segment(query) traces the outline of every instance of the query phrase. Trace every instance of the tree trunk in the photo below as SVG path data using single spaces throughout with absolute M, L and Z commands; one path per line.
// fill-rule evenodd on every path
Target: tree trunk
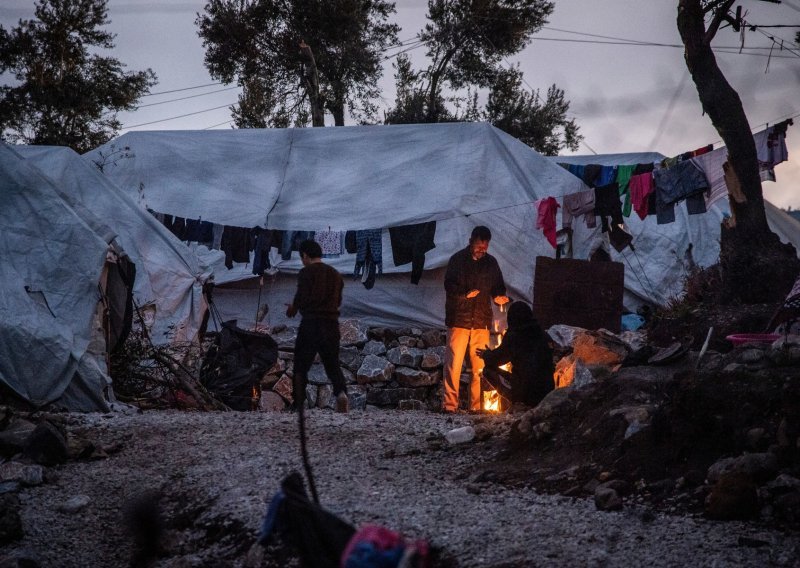
M 751 303 L 780 301 L 791 288 L 800 266 L 793 247 L 782 245 L 776 235 L 769 229 L 766 218 L 756 149 L 749 123 L 737 92 L 732 88 L 719 68 L 710 46 L 722 16 L 735 0 L 725 0 L 716 7 L 717 13 L 706 31 L 703 6 L 700 0 L 679 0 L 677 24 L 685 49 L 685 57 L 688 69 L 696 86 L 702 107 L 721 137 L 728 151 L 728 162 L 738 178 L 746 201 L 741 203 L 731 200 L 732 213 L 735 219 L 735 228 L 722 228 L 720 261 L 722 272 L 721 298 L 727 302 L 741 301 Z
M 324 127 L 324 104 L 320 95 L 318 73 L 312 50 L 307 44 L 301 42 L 300 47 L 302 52 L 306 59 L 306 67 L 304 71 L 304 81 L 307 95 L 308 94 L 311 107 L 312 119 L 312 127 Z

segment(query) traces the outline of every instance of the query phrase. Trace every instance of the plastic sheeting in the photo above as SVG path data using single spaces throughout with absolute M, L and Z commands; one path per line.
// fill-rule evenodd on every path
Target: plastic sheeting
M 235 226 L 293 230 L 348 230 L 383 228 L 436 220 L 435 248 L 425 255 L 425 272 L 418 288 L 409 282 L 410 264 L 394 267 L 387 230 L 383 232 L 384 274 L 405 273 L 405 281 L 396 280 L 397 287 L 389 291 L 389 280 L 379 278 L 370 294 L 343 307 L 343 317 L 370 317 L 387 325 L 424 324 L 443 326 L 444 309 L 432 316 L 432 304 L 443 306 L 444 291 L 441 278 L 432 286 L 430 270 L 444 267 L 452 254 L 466 246 L 473 227 L 486 224 L 494 233 L 489 253 L 497 257 L 512 297 L 531 301 L 535 256 L 555 254 L 536 226 L 535 200 L 572 193 L 585 187 L 580 180 L 512 137 L 485 123 L 217 131 L 130 132 L 82 157 L 99 164 L 116 149 L 126 148 L 129 156 L 103 165 L 104 173 L 130 196 L 143 196 L 147 206 L 159 212 Z M 249 266 L 238 265 L 230 272 L 219 264 L 214 271 L 217 283 L 253 278 Z M 346 276 L 353 271 L 355 255 L 343 255 L 337 259 L 324 259 Z M 277 264 L 280 271 L 294 273 L 301 267 L 295 252 L 293 259 Z M 428 293 L 438 296 L 429 301 Z
M 69 148 L 41 146 L 15 146 L 14 150 L 50 179 L 66 199 L 76 206 L 83 206 L 112 229 L 120 246 L 137 266 L 134 294 L 135 303 L 152 319 L 151 336 L 154 343 L 195 341 L 207 307 L 202 292 L 202 286 L 212 271 L 201 264 L 197 256 L 149 213 L 115 185 L 104 175 Z
M 83 210 L 77 211 L 61 197 L 56 187 L 38 171 L 7 146 L 0 144 L 0 288 L 3 292 L 0 296 L 0 381 L 21 397 L 37 407 L 59 400 L 70 410 L 98 410 L 104 407 L 103 392 L 107 386 L 106 375 L 93 369 L 96 365 L 87 350 L 92 339 L 98 296 L 98 288 L 107 254 L 109 233 L 96 231 L 103 224 Z

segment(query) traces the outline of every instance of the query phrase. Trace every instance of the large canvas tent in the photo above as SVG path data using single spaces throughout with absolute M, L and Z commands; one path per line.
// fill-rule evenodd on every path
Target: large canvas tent
M 485 224 L 494 232 L 490 252 L 498 258 L 512 297 L 531 300 L 536 255 L 553 255 L 553 249 L 536 229 L 536 199 L 567 194 L 585 188 L 581 181 L 510 136 L 485 123 L 448 124 L 252 130 L 130 132 L 84 155 L 85 159 L 101 166 L 110 179 L 132 196 L 143 196 L 147 206 L 157 212 L 226 225 L 287 230 L 352 230 L 393 227 L 436 221 L 435 248 L 425 255 L 425 271 L 418 285 L 410 284 L 410 265 L 394 266 L 388 232 L 383 230 L 383 273 L 370 291 L 347 277 L 342 314 L 375 325 L 443 326 L 444 310 L 443 270 L 451 254 L 466 246 L 472 227 Z M 281 321 L 280 317 L 294 290 L 293 275 L 301 266 L 295 255 L 291 260 L 278 263 L 279 275 L 267 278 L 263 289 L 246 266 L 215 270 L 216 283 L 215 300 L 223 319 L 234 318 L 252 322 L 258 307 L 258 293 L 271 307 L 272 325 Z M 354 256 L 346 254 L 325 260 L 346 275 L 353 272 Z
M 102 359 L 105 346 L 97 315 L 99 298 L 108 292 L 107 260 L 114 233 L 87 210 L 69 203 L 54 184 L 8 146 L 0 144 L 0 323 L 0 383 L 36 407 L 52 403 L 70 410 L 85 411 L 106 409 L 109 382 Z
M 211 272 L 190 249 L 129 196 L 117 187 L 93 165 L 87 162 L 69 148 L 42 146 L 15 146 L 14 150 L 51 180 L 65 198 L 86 208 L 114 231 L 117 242 L 136 266 L 136 275 L 133 292 L 137 316 L 144 320 L 150 332 L 149 338 L 156 344 L 196 341 L 207 307 L 202 288 Z
M 675 207 L 676 222 L 658 225 L 655 216 L 649 216 L 642 220 L 634 213 L 625 220 L 625 226 L 633 236 L 632 247 L 619 252 L 610 247 L 611 259 L 625 264 L 626 308 L 633 309 L 640 303 L 664 304 L 682 293 L 684 281 L 692 265 L 707 267 L 718 262 L 720 249 L 720 229 L 724 216 L 730 213 L 727 201 L 723 199 L 710 206 L 705 214 L 688 215 L 685 203 L 680 203 Z M 547 158 L 554 163 L 611 166 L 660 162 L 667 157 L 657 152 L 642 152 L 593 155 L 559 156 Z M 770 203 L 765 201 L 766 216 L 770 227 L 783 241 L 792 243 L 800 252 L 800 223 Z M 574 257 L 585 259 L 598 244 L 599 229 L 587 229 L 580 219 L 573 222 L 574 234 Z

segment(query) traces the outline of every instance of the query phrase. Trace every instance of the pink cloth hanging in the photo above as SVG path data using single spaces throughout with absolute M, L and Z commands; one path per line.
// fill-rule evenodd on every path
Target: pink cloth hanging
M 629 184 L 631 197 L 631 201 L 634 209 L 641 220 L 644 220 L 648 214 L 648 197 L 655 190 L 652 172 L 631 176 Z
M 554 197 L 548 197 L 536 202 L 537 208 L 537 213 L 536 228 L 542 230 L 549 243 L 555 248 L 557 247 L 556 236 L 556 215 L 557 211 L 560 206 Z

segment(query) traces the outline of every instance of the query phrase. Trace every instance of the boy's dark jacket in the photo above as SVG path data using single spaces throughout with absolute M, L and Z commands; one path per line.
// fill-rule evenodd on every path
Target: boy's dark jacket
M 482 354 L 487 367 L 495 368 L 510 362 L 512 366 L 510 380 L 511 384 L 512 402 L 519 402 L 532 406 L 538 404 L 554 387 L 553 375 L 554 371 L 553 354 L 548 342 L 548 337 L 533 317 L 530 308 L 524 302 L 514 302 L 509 310 L 508 317 L 508 329 L 500 346 L 493 350 L 487 350 Z

